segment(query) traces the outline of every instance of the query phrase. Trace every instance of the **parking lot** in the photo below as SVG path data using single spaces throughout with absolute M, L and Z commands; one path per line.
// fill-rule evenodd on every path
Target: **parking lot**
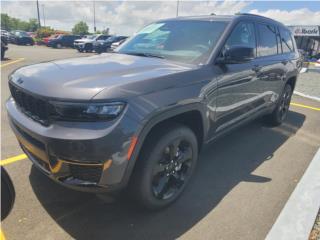
M 294 95 L 287 120 L 282 126 L 273 128 L 265 126 L 261 121 L 256 121 L 240 128 L 206 147 L 202 151 L 194 177 L 181 198 L 171 206 L 159 212 L 147 212 L 138 208 L 124 195 L 113 201 L 109 201 L 104 197 L 78 192 L 63 188 L 50 180 L 33 167 L 30 161 L 24 158 L 16 140 L 9 127 L 4 104 L 10 94 L 7 84 L 8 75 L 18 67 L 51 60 L 92 55 L 88 53 L 79 53 L 73 49 L 53 49 L 37 46 L 20 46 L 10 45 L 6 60 L 1 63 L 1 159 L 7 161 L 5 167 L 12 178 L 16 192 L 16 201 L 12 212 L 1 226 L 6 239 L 138 239 L 245 239 L 264 239 L 320 146 L 320 102 Z

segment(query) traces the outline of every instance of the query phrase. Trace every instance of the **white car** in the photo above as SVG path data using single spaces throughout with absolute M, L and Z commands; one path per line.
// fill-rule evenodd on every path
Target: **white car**
M 74 41 L 74 47 L 80 52 L 85 52 L 83 51 L 90 52 L 93 50 L 93 44 L 99 40 L 105 40 L 109 38 L 111 36 L 109 35 L 100 34 L 96 35 L 89 35 L 84 38 L 79 39 Z

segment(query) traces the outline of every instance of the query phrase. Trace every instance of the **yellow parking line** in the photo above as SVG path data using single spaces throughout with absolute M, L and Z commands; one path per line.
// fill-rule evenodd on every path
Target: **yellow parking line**
M 1 228 L 0 230 L 0 240 L 6 240 L 5 236 Z
M 19 59 L 6 63 L 0 65 L 1 68 L 15 63 L 19 62 L 24 60 L 24 58 L 19 58 Z
M 320 108 L 310 106 L 297 103 L 291 103 L 292 106 L 295 106 L 304 108 L 311 109 L 316 111 L 320 111 Z
M 2 166 L 15 162 L 26 159 L 28 157 L 24 154 L 21 154 L 19 155 L 5 159 L 0 161 L 0 166 Z

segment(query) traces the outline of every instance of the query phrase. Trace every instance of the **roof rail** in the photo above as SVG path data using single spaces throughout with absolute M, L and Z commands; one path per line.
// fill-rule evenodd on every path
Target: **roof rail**
M 235 15 L 251 16 L 259 17 L 274 21 L 279 23 L 282 24 L 282 23 L 271 18 L 256 14 L 248 13 L 236 13 Z

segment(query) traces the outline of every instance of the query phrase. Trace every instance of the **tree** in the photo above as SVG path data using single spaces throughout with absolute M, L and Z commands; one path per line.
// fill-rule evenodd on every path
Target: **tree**
M 1 13 L 1 28 L 6 30 L 9 31 L 11 30 L 10 21 L 10 16 L 9 18 L 8 14 L 5 14 Z
M 88 29 L 89 31 L 89 27 L 88 26 L 85 22 L 81 21 L 76 24 L 75 25 L 72 29 L 72 33 L 78 35 L 85 35 L 89 33 Z
M 49 27 L 42 27 L 36 31 L 36 35 L 39 39 L 40 38 L 48 37 L 54 34 L 55 33 L 54 29 L 53 29 Z
M 9 15 L 1 13 L 1 28 L 7 30 L 7 31 L 16 30 L 20 30 L 32 32 L 36 31 L 38 28 L 38 24 L 36 19 L 31 19 L 27 22 L 28 21 L 23 21 L 19 19 L 10 17 Z

